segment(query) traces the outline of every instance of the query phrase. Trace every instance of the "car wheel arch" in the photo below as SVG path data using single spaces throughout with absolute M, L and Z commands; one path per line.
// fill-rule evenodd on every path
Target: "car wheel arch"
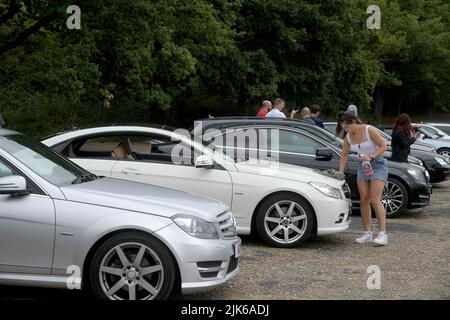
M 311 203 L 306 197 L 301 194 L 297 192 L 287 190 L 285 191 L 276 191 L 266 195 L 259 201 L 252 214 L 251 221 L 251 229 L 250 231 L 252 235 L 256 235 L 257 234 L 256 225 L 256 219 L 258 211 L 260 207 L 264 202 L 267 199 L 275 195 L 282 194 L 290 194 L 300 198 L 305 201 L 312 211 L 314 219 L 312 234 L 316 235 L 318 226 L 317 225 L 317 216 L 316 211 Z
M 154 234 L 149 233 L 138 229 L 133 229 L 130 228 L 126 229 L 115 230 L 110 232 L 104 235 L 95 242 L 89 249 L 83 261 L 82 274 L 82 288 L 89 288 L 90 270 L 90 266 L 93 260 L 95 254 L 102 244 L 109 239 L 120 234 L 136 234 L 145 236 L 154 239 L 166 248 L 173 261 L 175 265 L 176 274 L 175 283 L 174 294 L 178 295 L 181 294 L 181 275 L 180 264 L 177 258 L 173 253 L 172 248 L 165 243 L 158 237 Z
M 437 154 L 439 154 L 443 151 L 450 151 L 450 147 L 441 147 L 436 150 Z
M 408 194 L 408 202 L 411 202 L 412 193 L 411 189 L 409 185 L 405 180 L 405 179 L 400 176 L 391 174 L 389 174 L 388 177 L 388 179 L 391 178 L 396 180 L 402 183 L 404 188 L 407 190 Z M 406 205 L 409 206 L 409 203 Z

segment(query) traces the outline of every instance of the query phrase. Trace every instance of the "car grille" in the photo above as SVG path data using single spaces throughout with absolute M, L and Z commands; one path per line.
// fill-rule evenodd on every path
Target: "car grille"
M 349 187 L 347 183 L 344 183 L 342 186 L 343 191 L 346 199 L 350 199 L 351 197 L 351 192 Z
M 223 238 L 228 239 L 236 238 L 237 236 L 237 232 L 234 218 L 229 210 L 218 215 L 217 217 L 219 220 L 219 227 Z

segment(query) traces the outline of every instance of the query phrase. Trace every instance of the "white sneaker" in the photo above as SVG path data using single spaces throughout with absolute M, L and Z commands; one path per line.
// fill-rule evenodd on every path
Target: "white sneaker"
M 365 243 L 372 242 L 373 236 L 372 232 L 364 231 L 360 238 L 355 239 L 355 242 L 361 244 Z
M 376 238 L 373 241 L 374 244 L 381 246 L 387 245 L 388 241 L 388 237 L 386 233 L 384 232 L 380 232 Z

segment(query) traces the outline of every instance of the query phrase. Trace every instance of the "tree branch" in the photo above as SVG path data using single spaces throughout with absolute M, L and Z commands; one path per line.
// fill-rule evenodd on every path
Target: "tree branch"
M 51 14 L 46 16 L 40 20 L 30 27 L 21 32 L 18 36 L 11 40 L 7 42 L 1 47 L 0 48 L 0 55 L 5 53 L 6 52 L 14 49 L 18 47 L 24 43 L 28 38 L 30 36 L 35 33 L 43 26 L 49 23 L 57 18 L 58 16 L 57 12 L 56 11 Z
M 4 24 L 6 22 L 10 19 L 18 12 L 20 8 L 17 2 L 17 0 L 10 0 L 9 2 L 9 6 L 7 11 L 4 16 L 0 16 L 0 25 Z

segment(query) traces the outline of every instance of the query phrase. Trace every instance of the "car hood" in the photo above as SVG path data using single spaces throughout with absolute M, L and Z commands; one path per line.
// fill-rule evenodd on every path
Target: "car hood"
M 206 221 L 213 222 L 219 222 L 217 216 L 230 209 L 226 205 L 216 200 L 210 198 L 194 195 L 189 193 L 162 187 L 123 180 L 107 178 L 103 178 L 94 181 L 62 187 L 61 190 L 69 201 L 80 202 L 94 205 L 105 206 L 130 211 L 164 216 L 169 218 L 177 214 L 188 214 L 196 216 Z
M 325 183 L 336 188 L 340 188 L 345 180 L 339 180 L 320 173 L 318 170 L 295 165 L 286 164 L 268 160 L 259 160 L 253 159 L 245 162 L 237 163 L 235 165 L 239 172 L 250 174 L 254 174 L 279 178 L 307 183 L 312 181 Z

